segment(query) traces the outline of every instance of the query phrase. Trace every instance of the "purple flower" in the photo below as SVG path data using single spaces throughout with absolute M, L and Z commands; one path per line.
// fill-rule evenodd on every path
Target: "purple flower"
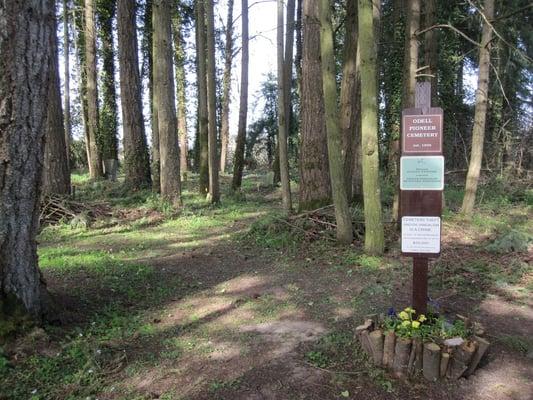
M 391 317 L 395 317 L 396 315 L 395 309 L 392 307 L 391 307 L 388 309 L 387 316 Z

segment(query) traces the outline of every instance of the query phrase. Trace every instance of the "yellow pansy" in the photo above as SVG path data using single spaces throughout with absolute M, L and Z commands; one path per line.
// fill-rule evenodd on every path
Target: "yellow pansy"
M 423 322 L 427 320 L 428 319 L 424 316 L 426 315 L 421 314 L 418 318 L 418 321 Z
M 416 313 L 415 312 L 415 310 L 413 308 L 409 307 L 408 306 L 405 310 L 405 312 L 406 312 L 410 314 Z
M 420 324 L 421 323 L 417 321 L 413 321 L 412 323 L 412 327 L 416 329 L 419 328 Z
M 409 327 L 411 323 L 410 321 L 403 321 L 401 325 L 404 327 Z
M 403 311 L 399 313 L 399 315 L 400 319 L 405 320 L 409 319 L 409 314 L 408 316 L 407 312 Z

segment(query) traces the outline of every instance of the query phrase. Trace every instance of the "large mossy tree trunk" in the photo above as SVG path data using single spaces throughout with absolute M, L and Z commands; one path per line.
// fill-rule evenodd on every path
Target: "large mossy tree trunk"
M 319 7 L 319 13 L 321 26 L 320 35 L 320 42 L 323 90 L 327 133 L 328 156 L 333 200 L 335 211 L 337 240 L 343 244 L 351 244 L 353 237 L 353 231 L 346 187 L 345 170 L 342 134 L 339 126 L 337 106 L 337 89 L 336 85 L 333 31 L 331 20 L 331 8 L 328 0 L 320 0 Z
M 175 64 L 176 89 L 177 109 L 178 132 L 180 147 L 180 172 L 182 181 L 187 181 L 188 165 L 188 140 L 187 119 L 186 110 L 187 106 L 186 101 L 186 92 L 185 57 L 184 40 L 182 32 L 182 23 L 181 10 L 177 9 L 173 16 L 173 32 Z
M 299 210 L 311 210 L 331 203 L 331 186 L 329 174 L 327 140 L 322 79 L 322 71 L 320 57 L 320 39 L 319 0 L 310 0 L 303 3 L 303 19 L 302 24 L 303 36 L 301 69 L 302 74 L 301 87 L 301 132 L 300 165 Z
M 99 126 L 100 148 L 105 169 L 105 175 L 107 179 L 116 179 L 116 170 L 118 162 L 118 112 L 115 79 L 115 64 L 114 35 L 113 22 L 116 12 L 116 0 L 97 0 L 97 4 L 96 11 L 98 23 L 98 35 L 101 46 L 100 50 L 102 65 L 100 77 L 101 85 L 101 107 L 99 111 Z
M 57 25 L 55 17 L 52 20 L 52 33 L 50 37 L 50 56 L 49 77 L 48 96 L 45 138 L 44 167 L 42 178 L 42 192 L 46 194 L 53 194 L 68 195 L 70 192 L 70 174 L 68 163 L 67 147 L 65 141 L 66 137 L 64 127 L 64 116 L 62 111 L 60 87 L 57 37 L 56 33 Z
M 38 268 L 37 246 L 36 237 L 39 224 L 39 203 L 48 97 L 50 73 L 51 41 L 54 34 L 52 21 L 55 16 L 54 2 L 50 0 L 31 0 L 25 1 L 0 1 L 0 69 L 0 178 L 0 320 L 7 320 L 22 309 L 40 321 L 46 309 L 46 288 Z
M 208 122 L 208 148 L 209 170 L 209 186 L 208 201 L 214 204 L 220 202 L 219 171 L 217 131 L 216 104 L 216 81 L 215 48 L 214 15 L 213 0 L 206 0 L 205 9 L 207 37 L 207 88 Z
M 206 56 L 206 38 L 205 15 L 204 0 L 196 0 L 196 21 L 197 75 L 198 97 L 198 137 L 199 159 L 199 193 L 204 196 L 208 195 L 209 185 L 208 152 L 208 109 L 207 105 Z
M 136 31 L 135 3 L 128 0 L 118 0 L 117 24 L 118 28 L 118 46 L 120 73 L 120 91 L 123 125 L 123 137 L 125 184 L 130 190 L 137 190 L 151 186 L 150 164 L 144 126 L 141 93 L 142 89 L 139 72 L 138 61 L 138 49 Z
M 228 0 L 228 10 L 225 31 L 224 67 L 223 82 L 222 107 L 221 126 L 220 140 L 221 144 L 220 157 L 220 170 L 223 174 L 226 170 L 229 140 L 229 112 L 231 100 L 230 96 L 231 88 L 231 77 L 233 58 L 233 14 L 234 0 Z
M 492 28 L 489 23 L 494 17 L 494 0 L 485 0 L 483 12 L 485 19 L 484 19 L 479 57 L 479 67 L 474 118 L 474 123 L 472 135 L 471 155 L 467 175 L 465 187 L 465 193 L 462 205 L 461 212 L 469 216 L 473 211 L 482 162 L 487 112 L 490 69 L 490 56 L 492 32 Z
M 102 156 L 101 150 L 99 147 L 99 111 L 98 98 L 97 75 L 96 44 L 96 37 L 94 0 L 85 0 L 84 17 L 84 39 L 85 61 L 85 73 L 87 86 L 86 90 L 87 110 L 87 130 L 86 135 L 88 154 L 89 172 L 91 179 L 97 179 L 103 177 Z
M 153 0 L 153 50 L 154 64 L 154 104 L 157 109 L 161 169 L 160 178 L 161 195 L 175 206 L 181 206 L 181 189 L 179 163 L 179 150 L 177 134 L 177 125 L 174 94 L 174 84 L 172 54 L 171 15 L 170 0 Z
M 283 208 L 286 212 L 290 212 L 292 208 L 288 159 L 288 142 L 286 126 L 287 121 L 285 97 L 286 92 L 284 87 L 286 82 L 285 78 L 284 45 L 284 4 L 283 0 L 277 0 L 277 81 L 278 103 L 278 139 L 279 161 L 280 176 L 282 197 L 282 204 Z
M 240 100 L 239 108 L 238 131 L 237 135 L 233 166 L 234 167 L 232 185 L 232 190 L 237 190 L 241 187 L 244 164 L 244 155 L 246 136 L 248 97 L 248 81 L 249 59 L 248 5 L 248 0 L 242 0 L 242 7 L 241 24 L 242 28 L 241 67 L 241 77 Z
M 378 122 L 377 114 L 376 49 L 374 38 L 374 33 L 372 9 L 372 0 L 358 0 L 358 22 L 361 71 L 361 114 L 362 125 L 361 129 L 362 139 L 362 160 L 365 232 L 365 252 L 372 254 L 382 254 L 384 249 L 384 235 L 382 219 L 379 172 Z

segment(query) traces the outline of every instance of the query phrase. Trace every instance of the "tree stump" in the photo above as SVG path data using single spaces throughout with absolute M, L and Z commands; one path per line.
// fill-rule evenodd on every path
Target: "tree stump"
M 394 331 L 388 331 L 385 336 L 384 340 L 383 361 L 383 365 L 386 367 L 392 367 L 394 359 L 394 351 L 396 339 L 396 335 Z
M 447 352 L 443 351 L 441 356 L 440 371 L 440 377 L 443 378 L 447 375 L 446 374 L 447 371 L 450 358 L 450 354 Z
M 488 341 L 480 337 L 475 336 L 474 339 L 477 344 L 477 349 L 473 357 L 467 370 L 464 375 L 467 377 L 471 375 L 474 372 L 483 356 L 488 348 L 490 344 Z
M 381 330 L 378 329 L 373 331 L 369 335 L 369 340 L 371 348 L 372 356 L 375 365 L 380 366 L 382 365 L 383 355 L 383 343 L 384 345 L 383 335 Z
M 407 372 L 408 364 L 410 355 L 411 345 L 411 339 L 401 338 L 397 338 L 395 348 L 395 352 L 393 364 L 393 369 L 395 373 L 399 376 L 405 376 Z
M 475 342 L 469 342 L 466 342 L 461 346 L 454 352 L 452 361 L 451 366 L 449 370 L 448 377 L 451 379 L 458 379 L 465 373 L 472 358 L 476 350 L 476 346 Z
M 440 375 L 440 369 L 441 359 L 440 355 L 441 351 L 440 346 L 434 343 L 425 343 L 423 351 L 423 374 L 424 378 L 430 381 L 434 382 L 439 379 Z

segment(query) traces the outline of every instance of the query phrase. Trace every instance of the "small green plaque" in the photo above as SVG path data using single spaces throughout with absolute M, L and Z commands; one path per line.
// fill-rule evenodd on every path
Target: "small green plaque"
M 400 190 L 444 190 L 444 156 L 407 156 L 400 159 Z

